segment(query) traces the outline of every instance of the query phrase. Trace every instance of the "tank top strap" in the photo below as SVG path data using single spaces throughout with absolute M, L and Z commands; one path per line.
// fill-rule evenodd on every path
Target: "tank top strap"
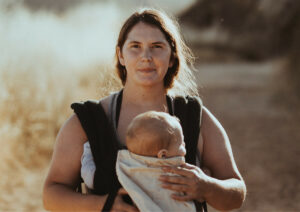
M 172 97 L 167 94 L 166 97 L 167 104 L 169 113 L 171 116 L 174 116 L 174 102 Z
M 117 139 L 118 147 L 121 149 L 123 149 L 127 147 L 121 143 L 117 133 L 118 121 L 119 119 L 121 106 L 123 93 L 123 89 L 119 91 L 112 94 L 112 96 L 110 100 L 108 111 L 108 114 L 111 125 L 112 125 L 114 134 Z
M 121 146 L 122 148 L 126 147 L 120 142 L 117 132 L 118 125 L 120 114 L 123 96 L 123 89 L 120 90 L 120 91 L 113 93 L 109 104 L 108 113 L 109 119 L 112 125 L 117 138 L 118 138 L 118 142 Z M 168 108 L 169 114 L 173 116 L 174 114 L 174 102 L 172 97 L 168 95 L 166 95 L 166 99 Z
M 118 92 L 113 93 L 110 102 L 108 111 L 111 123 L 112 123 L 116 131 L 117 131 L 118 124 L 119 120 L 121 107 L 122 103 L 123 93 L 123 89 Z M 174 105 L 173 98 L 168 95 L 166 95 L 166 99 L 169 113 L 170 115 L 174 115 Z
M 120 114 L 121 105 L 122 103 L 123 89 L 118 92 L 113 93 L 111 98 L 110 101 L 108 110 L 108 114 L 109 118 L 115 129 L 117 129 L 118 125 L 118 122 Z

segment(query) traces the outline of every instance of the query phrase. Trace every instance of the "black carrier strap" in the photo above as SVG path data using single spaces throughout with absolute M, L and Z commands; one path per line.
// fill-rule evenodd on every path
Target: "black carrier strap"
M 202 103 L 199 97 L 192 97 L 186 96 L 188 97 L 176 97 L 174 100 L 174 113 L 180 120 L 182 128 L 183 128 L 184 138 L 186 145 L 187 154 L 186 155 L 186 162 L 190 163 L 195 165 L 196 163 L 197 148 L 198 140 L 200 129 L 200 125 L 202 113 Z
M 104 110 L 100 103 L 101 102 L 88 101 L 81 103 L 73 103 L 71 107 L 77 115 L 90 143 L 93 158 L 95 162 L 96 168 L 94 179 L 94 188 L 91 193 L 102 195 L 111 193 L 110 198 L 114 199 L 115 194 L 120 187 L 116 174 L 115 170 L 115 166 L 118 148 L 115 139 L 115 135 Z M 106 204 L 107 206 L 112 205 L 113 201 L 111 204 Z M 102 180 L 95 180 L 100 179 Z
M 200 131 L 200 127 L 202 116 L 202 100 L 198 97 L 192 97 L 186 96 L 188 97 L 177 97 L 173 100 L 174 108 L 174 115 L 180 119 L 181 125 L 183 129 L 184 138 L 186 145 L 186 149 L 187 153 L 185 158 L 187 163 L 196 165 L 197 149 L 198 139 Z M 207 212 L 207 207 L 206 202 L 202 202 L 194 201 L 197 211 L 201 211 Z

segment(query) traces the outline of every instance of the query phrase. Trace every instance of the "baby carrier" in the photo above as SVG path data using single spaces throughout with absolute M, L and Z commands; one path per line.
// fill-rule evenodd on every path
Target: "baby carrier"
M 118 191 L 121 187 L 116 174 L 115 167 L 118 150 L 127 148 L 119 142 L 116 132 L 121 107 L 123 90 L 119 91 L 119 92 L 112 94 L 112 97 L 109 109 L 109 117 L 105 112 L 100 102 L 98 101 L 89 101 L 77 103 L 73 103 L 71 107 L 78 117 L 90 143 L 92 153 L 96 168 L 94 179 L 94 189 L 90 192 L 100 195 L 108 194 L 108 197 L 102 211 L 109 211 L 111 208 Z M 197 155 L 198 153 L 197 148 L 202 112 L 202 103 L 200 98 L 187 96 L 185 97 L 177 97 L 173 98 L 167 95 L 166 98 L 170 115 L 174 115 L 179 118 L 183 130 L 185 145 L 186 143 L 186 154 L 185 159 L 187 163 L 196 165 Z M 197 209 L 197 211 L 207 211 L 206 202 L 201 203 L 197 201 L 194 201 Z M 130 203 L 130 197 L 124 200 Z M 81 184 L 78 188 L 80 193 Z M 198 155 L 198 159 L 201 159 L 200 155 Z

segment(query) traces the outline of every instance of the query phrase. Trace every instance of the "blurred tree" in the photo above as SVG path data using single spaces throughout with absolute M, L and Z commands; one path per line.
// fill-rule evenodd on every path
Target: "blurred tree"
M 57 13 L 59 13 L 63 12 L 80 3 L 80 0 L 24 0 L 23 4 L 33 11 L 44 9 L 42 10 L 48 10 L 53 11 Z
M 297 0 L 298 6 L 298 11 L 297 15 L 293 18 L 293 23 L 290 27 L 291 34 L 291 39 L 288 57 L 289 61 L 289 67 L 288 67 L 290 79 L 294 88 L 295 90 L 296 88 L 296 94 L 299 100 L 300 98 L 300 2 L 298 1 Z
M 199 27 L 206 27 L 210 26 L 214 24 L 218 24 L 222 25 L 226 28 L 230 28 L 232 30 L 240 30 L 246 27 L 247 28 L 255 23 L 252 17 L 259 18 L 259 12 L 253 17 L 253 12 L 258 5 L 258 1 L 244 0 L 245 1 L 237 0 L 229 0 L 225 1 L 211 0 L 201 0 L 203 1 L 198 1 L 182 14 L 181 13 L 180 19 L 193 25 Z M 245 24 L 245 20 L 249 20 L 247 24 Z
M 246 0 L 228 0 L 224 1 L 214 0 L 203 0 L 198 1 L 187 10 L 180 15 L 180 21 L 201 29 L 215 25 L 217 25 L 231 34 L 231 40 L 225 45 L 232 46 L 236 46 L 240 49 L 236 52 L 243 55 L 249 59 L 262 59 L 283 54 L 291 45 L 291 35 L 293 34 L 295 18 L 299 13 L 299 1 L 289 0 L 279 0 L 275 5 L 273 1 L 265 0 L 258 1 Z
M 234 50 L 240 56 L 245 59 L 254 60 L 261 60 L 279 56 L 286 56 L 288 59 L 288 65 L 289 75 L 300 98 L 300 20 L 300 1 L 296 0 L 279 0 L 275 2 L 271 0 L 262 0 L 258 1 L 248 0 L 228 0 L 224 1 L 214 0 L 200 0 L 179 15 L 180 21 L 188 25 L 201 29 L 217 26 L 228 33 L 230 38 L 222 49 Z

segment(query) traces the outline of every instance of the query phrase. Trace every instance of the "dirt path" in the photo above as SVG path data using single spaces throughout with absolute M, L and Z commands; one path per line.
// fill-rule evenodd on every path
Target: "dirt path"
M 231 141 L 233 152 L 239 168 L 247 184 L 248 193 L 246 201 L 244 205 L 239 211 L 300 211 L 300 186 L 298 182 L 300 178 L 299 163 L 298 164 L 300 149 L 300 119 L 295 116 L 293 112 L 286 107 L 282 107 L 280 100 L 276 94 L 276 85 L 278 78 L 276 78 L 279 63 L 275 61 L 259 63 L 221 64 L 203 64 L 197 66 L 199 72 L 197 76 L 201 85 L 203 86 L 200 90 L 205 105 L 212 111 L 222 124 L 227 132 Z

